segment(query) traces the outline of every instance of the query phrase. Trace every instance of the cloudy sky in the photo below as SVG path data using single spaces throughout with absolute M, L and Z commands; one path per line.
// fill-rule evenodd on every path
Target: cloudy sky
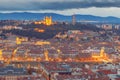
M 63 14 L 67 15 L 78 14 L 88 14 L 100 16 L 113 16 L 120 17 L 120 0 L 0 0 L 0 12 L 6 12 L 4 13 L 9 12 L 38 12 L 36 13 L 43 12 L 51 12 Z

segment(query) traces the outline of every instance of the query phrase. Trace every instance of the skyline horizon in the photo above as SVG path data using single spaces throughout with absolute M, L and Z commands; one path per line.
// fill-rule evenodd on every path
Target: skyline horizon
M 84 13 L 80 13 L 66 14 L 62 13 L 58 11 L 59 12 L 47 11 L 42 11 L 44 12 L 40 11 L 3 11 L 5 12 L 0 12 L 0 14 L 4 14 L 17 13 L 44 13 L 42 14 L 46 13 L 50 13 L 57 14 L 65 16 L 79 15 L 87 15 L 99 17 L 113 17 L 120 18 L 119 16 L 109 15 L 103 15 L 105 16 L 101 15 L 94 14 Z

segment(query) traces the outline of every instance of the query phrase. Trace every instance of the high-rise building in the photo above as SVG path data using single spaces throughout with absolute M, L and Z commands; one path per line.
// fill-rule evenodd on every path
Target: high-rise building
M 72 25 L 75 25 L 76 23 L 76 19 L 75 15 L 72 15 Z

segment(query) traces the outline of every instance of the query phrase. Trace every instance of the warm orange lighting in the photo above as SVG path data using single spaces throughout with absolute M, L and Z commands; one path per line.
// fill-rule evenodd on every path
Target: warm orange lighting
M 3 54 L 1 49 L 0 52 L 0 60 L 2 58 L 2 54 Z
M 41 33 L 44 33 L 46 31 L 43 29 L 35 28 L 34 30 Z
M 6 62 L 7 65 L 10 64 L 11 61 L 14 60 L 15 60 L 15 61 L 19 59 L 15 58 L 16 52 L 17 52 L 19 48 L 17 47 L 13 52 L 11 56 Z
M 50 45 L 51 43 L 47 41 L 38 41 L 34 44 L 37 45 Z
M 18 45 L 22 43 L 22 41 L 28 41 L 28 39 L 23 37 L 16 37 L 16 44 L 18 44 Z
M 112 60 L 108 58 L 109 57 L 105 54 L 104 49 L 104 47 L 102 47 L 100 51 L 100 55 L 97 55 L 97 56 L 93 54 L 92 57 L 94 59 L 96 59 L 96 61 L 101 62 L 112 62 Z
M 44 20 L 36 22 L 34 23 L 37 24 L 43 24 L 49 26 L 53 24 L 51 15 L 50 17 L 46 16 L 44 19 Z
M 45 20 L 45 25 L 49 26 L 52 25 L 52 17 L 47 17 L 46 15 Z
M 44 51 L 45 61 L 49 61 L 49 58 L 48 54 L 49 54 L 48 50 L 46 50 Z
M 16 44 L 19 44 L 17 45 L 21 44 L 21 39 L 20 41 L 19 37 L 16 37 Z

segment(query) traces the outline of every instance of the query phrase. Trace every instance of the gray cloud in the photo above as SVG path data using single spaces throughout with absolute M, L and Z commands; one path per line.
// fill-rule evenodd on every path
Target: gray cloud
M 120 7 L 120 0 L 3 0 L 5 1 L 0 1 L 0 11 L 13 11 L 11 10 L 16 11 L 23 11 L 30 10 L 34 11 L 41 10 L 58 10 L 73 9 L 82 8 L 97 7 Z

